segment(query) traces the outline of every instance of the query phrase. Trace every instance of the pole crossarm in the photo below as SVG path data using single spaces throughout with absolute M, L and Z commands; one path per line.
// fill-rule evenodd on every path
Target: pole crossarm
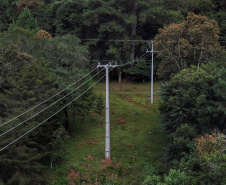
M 102 67 L 106 68 L 106 67 L 110 68 L 114 68 L 120 66 L 116 64 L 118 63 L 116 61 L 115 64 L 112 64 L 110 61 L 109 64 L 101 65 L 99 61 L 97 67 L 97 68 Z
M 146 53 L 158 53 L 160 51 L 155 51 L 146 49 Z M 149 42 L 150 46 L 154 44 L 154 41 L 153 40 Z

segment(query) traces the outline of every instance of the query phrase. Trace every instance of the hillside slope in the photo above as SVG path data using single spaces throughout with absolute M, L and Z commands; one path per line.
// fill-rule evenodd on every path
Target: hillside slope
M 104 115 L 103 113 L 101 125 L 99 127 L 98 119 L 98 115 L 92 114 L 82 123 L 76 123 L 76 132 L 74 137 L 69 138 L 65 144 L 66 150 L 63 160 L 60 166 L 53 168 L 54 180 L 50 179 L 50 184 L 117 184 L 140 184 L 146 175 L 154 172 L 161 173 L 164 168 L 162 161 L 166 139 L 161 127 L 159 120 L 159 113 L 158 109 L 159 99 L 158 94 L 159 84 L 155 84 L 154 89 L 154 104 L 150 104 L 150 83 L 141 84 L 125 83 L 120 84 L 116 83 L 110 83 L 110 109 L 111 131 L 111 156 L 112 162 L 107 164 L 104 162 L 105 150 L 105 142 L 104 133 L 105 135 Z M 105 84 L 101 83 L 96 86 L 94 90 L 97 95 L 101 93 L 105 99 Z

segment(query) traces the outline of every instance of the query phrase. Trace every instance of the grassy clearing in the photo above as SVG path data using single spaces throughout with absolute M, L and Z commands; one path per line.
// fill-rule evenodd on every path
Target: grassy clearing
M 77 132 L 74 137 L 71 137 L 65 144 L 67 150 L 61 165 L 53 169 L 57 182 L 52 184 L 66 184 L 69 178 L 69 184 L 78 184 L 82 183 L 87 184 L 100 184 L 107 179 L 116 183 L 123 182 L 126 184 L 141 184 L 146 174 L 150 173 L 154 169 L 159 173 L 163 172 L 164 167 L 162 163 L 162 158 L 166 141 L 164 133 L 162 132 L 159 120 L 159 113 L 158 109 L 159 103 L 159 99 L 158 94 L 159 84 L 154 84 L 154 104 L 150 104 L 150 84 L 148 83 L 140 84 L 134 83 L 124 83 L 120 84 L 116 83 L 110 83 L 110 109 L 111 131 L 111 156 L 112 162 L 109 164 L 104 163 L 105 147 L 105 136 L 104 114 L 102 117 L 102 124 L 99 128 L 98 120 L 98 116 L 91 116 L 82 123 L 76 125 Z M 101 83 L 96 86 L 94 90 L 96 94 L 102 93 L 105 98 L 105 83 Z

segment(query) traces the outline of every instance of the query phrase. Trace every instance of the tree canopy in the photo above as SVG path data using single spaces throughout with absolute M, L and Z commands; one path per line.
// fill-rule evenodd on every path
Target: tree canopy
M 27 110 L 32 110 L 10 122 L 0 127 L 1 148 L 25 134 L 22 138 L 2 151 L 0 155 L 0 183 L 11 184 L 44 184 L 46 179 L 42 169 L 55 166 L 64 153 L 64 141 L 77 133 L 76 124 L 84 121 L 91 111 L 98 113 L 100 127 L 100 119 L 103 109 L 103 100 L 101 96 L 96 97 L 92 90 L 84 91 L 91 86 L 86 82 L 89 77 L 88 72 L 94 70 L 98 62 L 105 63 L 116 61 L 120 64 L 131 64 L 120 66 L 112 76 L 121 82 L 121 75 L 132 80 L 143 80 L 150 79 L 150 67 L 151 56 L 150 52 L 145 52 L 150 48 L 149 41 L 153 39 L 156 52 L 154 58 L 154 76 L 168 81 L 162 84 L 160 93 L 161 99 L 160 111 L 164 131 L 168 140 L 164 158 L 167 165 L 172 168 L 167 175 L 149 174 L 143 184 L 197 184 L 198 182 L 224 184 L 226 180 L 224 176 L 225 166 L 225 147 L 221 138 L 225 137 L 226 108 L 225 104 L 226 98 L 225 93 L 226 80 L 225 59 L 226 17 L 226 4 L 224 0 L 110 0 L 19 0 L 1 0 L 0 7 L 0 125 Z M 66 107 L 62 107 L 78 96 L 80 98 Z M 58 110 L 62 111 L 45 121 L 50 116 Z M 32 128 L 36 128 L 41 122 L 42 124 L 31 132 L 27 132 Z M 49 102 L 40 103 L 52 96 Z M 78 80 L 77 86 L 70 85 Z M 80 97 L 82 91 L 86 93 Z M 34 105 L 41 105 L 32 109 Z M 81 85 L 80 90 L 75 89 Z
M 167 27 L 160 29 L 160 33 L 156 35 L 155 39 L 156 43 L 157 50 L 159 50 L 158 55 L 162 60 L 159 67 L 158 71 L 158 75 L 163 78 L 169 78 L 170 75 L 174 74 L 183 69 L 192 65 L 200 67 L 201 63 L 208 63 L 213 55 L 214 56 L 218 53 L 223 49 L 218 41 L 219 37 L 219 28 L 215 20 L 211 20 L 204 16 L 198 15 L 192 13 L 188 15 L 186 20 L 179 24 L 172 24 Z

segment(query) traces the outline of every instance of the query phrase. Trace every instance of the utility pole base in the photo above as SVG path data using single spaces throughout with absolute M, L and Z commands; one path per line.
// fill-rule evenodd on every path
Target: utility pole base
M 110 157 L 105 157 L 105 161 L 108 162 L 112 161 L 111 160 Z

